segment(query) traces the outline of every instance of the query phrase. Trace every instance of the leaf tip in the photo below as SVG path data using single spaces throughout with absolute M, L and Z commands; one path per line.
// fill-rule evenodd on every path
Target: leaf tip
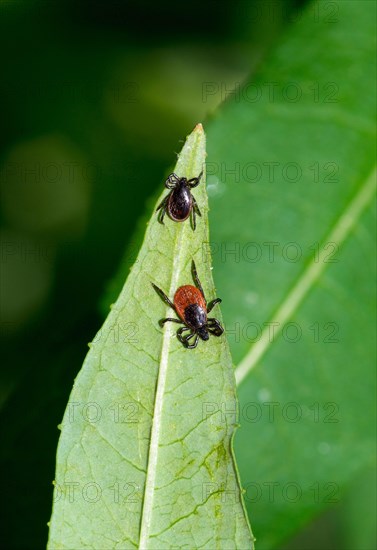
M 201 123 L 197 123 L 194 129 L 194 132 L 203 133 L 204 131 L 203 127 Z

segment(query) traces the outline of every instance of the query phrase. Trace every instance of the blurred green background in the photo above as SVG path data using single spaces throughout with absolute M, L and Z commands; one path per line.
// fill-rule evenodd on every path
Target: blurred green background
M 130 267 L 137 252 L 137 230 L 152 198 L 157 193 L 185 138 L 197 122 L 208 120 L 221 101 L 257 67 L 283 32 L 298 16 L 306 0 L 210 2 L 192 1 L 187 5 L 166 1 L 156 3 L 80 0 L 34 1 L 0 0 L 0 42 L 2 55 L 0 97 L 1 119 L 0 148 L 1 220 L 1 336 L 3 353 L 0 385 L 2 498 L 4 510 L 1 540 L 5 548 L 44 548 L 50 515 L 58 429 L 73 382 L 87 351 L 87 345 L 102 323 L 103 315 L 100 304 L 127 248 Z M 344 526 L 349 524 L 350 496 L 342 504 L 331 510 L 286 545 L 284 549 L 344 548 Z M 368 500 L 367 489 L 371 479 L 369 474 L 355 482 L 355 489 L 369 510 L 375 504 Z M 204 82 L 222 83 L 204 94 Z

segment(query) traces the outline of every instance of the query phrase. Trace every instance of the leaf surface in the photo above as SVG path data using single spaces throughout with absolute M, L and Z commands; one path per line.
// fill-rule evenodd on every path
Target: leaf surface
M 226 339 L 212 337 L 193 350 L 184 349 L 175 336 L 178 325 L 168 323 L 161 330 L 157 320 L 174 314 L 152 289 L 151 282 L 159 286 L 172 298 L 176 289 L 183 284 L 192 284 L 191 262 L 194 257 L 208 301 L 215 297 L 215 289 L 208 263 L 204 271 L 201 260 L 202 242 L 208 239 L 206 190 L 203 184 L 192 190 L 203 214 L 197 221 L 197 230 L 193 232 L 189 223 L 175 223 L 165 217 L 165 225 L 159 224 L 155 212 L 150 220 L 141 250 L 119 297 L 94 341 L 74 385 L 64 417 L 58 449 L 53 514 L 51 519 L 49 548 L 151 548 L 208 548 L 247 549 L 252 547 L 252 539 L 243 505 L 230 443 L 237 420 L 234 373 Z M 205 163 L 205 134 L 199 124 L 188 138 L 178 159 L 175 172 L 188 178 L 198 176 Z M 168 193 L 165 188 L 158 202 Z

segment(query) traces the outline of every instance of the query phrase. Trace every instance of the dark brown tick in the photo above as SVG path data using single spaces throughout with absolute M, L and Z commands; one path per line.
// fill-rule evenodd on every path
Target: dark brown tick
M 166 213 L 168 213 L 169 217 L 174 221 L 181 222 L 185 221 L 191 214 L 191 220 L 193 231 L 196 227 L 196 213 L 201 217 L 201 213 L 195 199 L 191 193 L 191 189 L 199 185 L 203 172 L 201 172 L 199 176 L 188 180 L 186 177 L 179 177 L 174 173 L 170 174 L 165 183 L 165 187 L 171 190 L 159 205 L 156 210 L 156 211 L 160 210 L 158 217 L 159 222 L 163 224 L 163 220 Z
M 221 298 L 216 298 L 207 304 L 203 290 L 199 279 L 194 261 L 192 261 L 192 275 L 196 286 L 186 285 L 179 287 L 175 293 L 173 303 L 162 290 L 152 283 L 152 285 L 163 301 L 171 307 L 176 313 L 180 319 L 172 318 L 161 319 L 159 323 L 161 327 L 169 321 L 185 325 L 177 330 L 177 335 L 178 339 L 186 348 L 191 349 L 196 348 L 199 338 L 205 341 L 209 339 L 209 334 L 220 337 L 224 330 L 219 321 L 214 318 L 207 318 L 207 314 L 211 311 L 216 304 L 221 302 Z M 195 336 L 192 345 L 188 341 Z M 189 331 L 188 335 L 183 336 L 184 331 Z

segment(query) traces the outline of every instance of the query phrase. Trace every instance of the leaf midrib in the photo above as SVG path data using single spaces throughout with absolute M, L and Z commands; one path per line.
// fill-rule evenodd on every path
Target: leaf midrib
M 165 389 L 169 352 L 172 333 L 171 326 L 168 324 L 163 331 L 163 336 L 159 366 L 158 376 L 155 399 L 148 459 L 147 472 L 144 493 L 140 532 L 139 548 L 143 549 L 147 548 L 147 542 L 149 538 L 150 526 L 153 508 L 153 503 L 157 464 L 158 450 L 162 411 L 163 399 Z M 178 246 L 178 253 L 174 254 L 173 267 L 173 271 L 169 291 L 169 296 L 171 296 L 177 286 L 181 252 L 182 228 L 177 232 L 173 250 L 176 251 Z M 166 310 L 168 316 L 169 306 Z
M 165 392 L 166 378 L 168 368 L 169 352 L 173 334 L 171 325 L 167 324 L 164 328 L 156 390 L 151 433 L 148 457 L 146 479 L 143 497 L 143 502 L 140 525 L 139 550 L 146 550 L 150 534 L 150 528 L 153 509 L 153 504 L 155 484 L 157 468 L 157 463 L 163 402 L 163 397 Z M 175 291 L 178 287 L 181 259 L 183 248 L 182 244 L 184 231 L 187 224 L 183 223 L 178 226 L 174 241 L 173 250 L 173 268 L 169 291 L 169 296 L 173 296 Z M 186 165 L 191 166 L 197 152 L 197 142 L 192 149 L 190 161 Z M 166 309 L 166 317 L 169 317 L 169 306 Z
M 249 351 L 236 368 L 235 374 L 238 387 L 269 349 L 276 338 L 271 341 L 269 329 L 270 323 L 276 323 L 275 337 L 279 334 L 284 324 L 296 311 L 309 291 L 326 269 L 329 264 L 323 261 L 329 252 L 322 248 L 316 263 L 313 257 L 309 264 L 297 279 L 285 298 L 277 308 L 275 314 L 262 332 L 260 339 Z M 336 242 L 339 246 L 345 242 L 353 228 L 376 191 L 376 165 L 371 172 L 359 190 L 339 216 L 332 228 L 322 242 Z

